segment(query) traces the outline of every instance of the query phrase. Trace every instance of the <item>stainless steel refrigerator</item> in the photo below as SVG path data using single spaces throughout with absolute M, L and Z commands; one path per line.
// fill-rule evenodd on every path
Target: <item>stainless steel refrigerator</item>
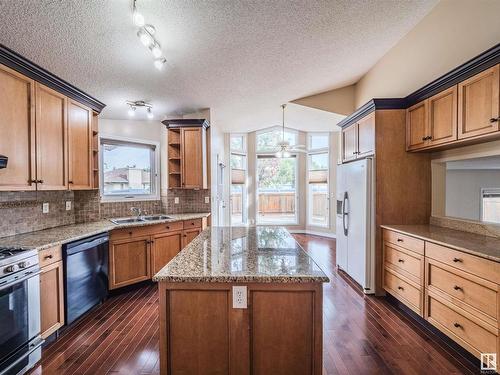
M 356 282 L 360 284 L 366 294 L 375 293 L 375 231 L 374 224 L 375 220 L 374 211 L 374 175 L 373 170 L 374 162 L 373 158 L 368 158 L 339 165 L 337 171 L 337 215 L 336 224 L 337 248 L 336 258 L 338 267 L 352 277 Z

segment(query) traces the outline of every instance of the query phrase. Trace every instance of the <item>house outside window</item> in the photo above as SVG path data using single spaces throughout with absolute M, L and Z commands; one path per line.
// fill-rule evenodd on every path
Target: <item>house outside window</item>
M 158 179 L 157 166 L 159 164 L 157 152 L 158 148 L 158 144 L 107 137 L 101 137 L 100 142 L 100 186 L 101 196 L 103 201 L 122 201 L 145 200 L 159 199 Z

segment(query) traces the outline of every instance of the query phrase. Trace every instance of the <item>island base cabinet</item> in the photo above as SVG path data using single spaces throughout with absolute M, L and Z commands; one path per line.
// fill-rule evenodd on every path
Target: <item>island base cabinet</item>
M 232 288 L 236 284 L 226 283 L 177 283 L 159 282 L 160 302 L 160 348 L 161 374 L 296 374 L 322 374 L 322 283 L 285 284 L 265 283 L 247 285 L 247 309 L 233 308 L 232 301 Z
M 124 286 L 151 279 L 150 256 L 150 247 L 151 241 L 149 236 L 130 239 L 111 241 L 109 248 L 109 288 L 113 289 Z

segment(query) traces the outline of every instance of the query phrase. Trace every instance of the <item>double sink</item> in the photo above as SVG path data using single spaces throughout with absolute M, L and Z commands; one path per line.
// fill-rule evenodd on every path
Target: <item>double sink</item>
M 126 218 L 114 219 L 109 220 L 115 224 L 121 224 L 138 223 L 156 221 L 172 219 L 172 217 L 165 215 L 153 215 L 149 216 L 142 216 Z

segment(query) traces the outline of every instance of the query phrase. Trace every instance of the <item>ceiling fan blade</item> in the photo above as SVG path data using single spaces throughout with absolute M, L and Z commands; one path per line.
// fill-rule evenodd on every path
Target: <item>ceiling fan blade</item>
M 298 144 L 300 145 L 293 145 L 290 147 L 297 148 L 306 148 L 306 145 Z
M 289 149 L 290 152 L 297 153 L 295 152 L 299 153 L 302 153 L 307 154 L 307 151 L 302 149 L 300 149 L 293 148 Z

